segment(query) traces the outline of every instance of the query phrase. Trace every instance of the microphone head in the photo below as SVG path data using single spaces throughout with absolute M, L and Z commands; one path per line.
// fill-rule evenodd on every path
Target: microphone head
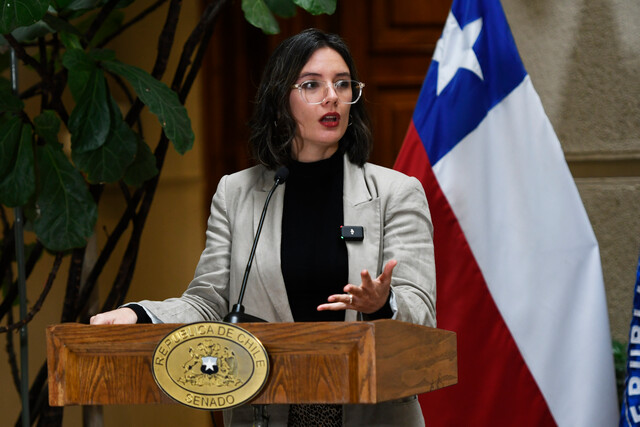
M 278 184 L 281 184 L 285 182 L 289 175 L 289 169 L 285 166 L 281 166 L 276 172 L 274 179 Z

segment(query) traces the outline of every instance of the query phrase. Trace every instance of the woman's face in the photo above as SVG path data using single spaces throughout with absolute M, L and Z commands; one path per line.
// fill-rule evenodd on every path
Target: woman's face
M 298 89 L 291 89 L 289 101 L 291 112 L 297 125 L 292 147 L 293 158 L 302 162 L 310 162 L 328 158 L 337 151 L 339 141 L 345 133 L 349 122 L 349 114 L 351 105 L 339 102 L 333 84 L 338 80 L 350 80 L 351 76 L 347 65 L 339 53 L 327 47 L 316 50 L 302 69 L 296 83 L 300 84 L 309 80 L 321 81 L 330 84 L 326 98 L 321 104 L 308 104 L 301 96 Z

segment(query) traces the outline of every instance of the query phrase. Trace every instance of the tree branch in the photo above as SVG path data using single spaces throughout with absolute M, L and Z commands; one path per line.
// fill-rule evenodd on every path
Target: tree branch
M 141 204 L 140 208 L 133 221 L 134 225 L 126 250 L 121 262 L 121 266 L 110 292 L 103 305 L 101 311 L 108 311 L 122 304 L 130 285 L 137 260 L 137 256 L 142 232 L 152 203 L 159 179 L 160 173 L 144 184 L 144 198 Z M 156 160 L 156 166 L 161 172 L 169 144 L 169 140 L 163 132 L 160 137 L 159 142 L 154 153 Z
M 14 50 L 17 57 L 21 60 L 27 65 L 33 67 L 44 82 L 50 81 L 50 77 L 41 63 L 34 58 L 28 54 L 21 44 L 10 34 L 4 34 L 3 36 Z
M 98 258 L 86 280 L 78 298 L 75 308 L 75 314 L 81 313 L 87 302 L 97 282 L 97 280 L 107 262 L 114 250 L 119 240 L 126 230 L 130 221 L 134 218 L 135 212 L 144 192 L 144 187 L 140 187 L 134 194 L 126 209 L 115 228 L 109 236 L 106 243 L 102 249 Z
M 40 310 L 45 299 L 51 288 L 56 276 L 64 254 L 60 251 L 56 256 L 53 266 L 46 283 L 45 286 L 38 299 L 31 310 L 24 319 L 4 327 L 0 327 L 0 333 L 4 333 L 13 330 L 18 329 L 30 322 L 35 315 Z
M 67 281 L 67 285 L 65 293 L 61 318 L 61 322 L 70 322 L 75 320 L 75 307 L 80 289 L 83 263 L 86 250 L 86 245 L 85 247 L 74 249 L 72 252 Z
M 115 8 L 120 0 L 110 0 L 107 4 L 103 6 L 95 19 L 92 23 L 90 27 L 85 36 L 87 41 L 87 45 L 90 45 L 92 40 L 95 36 L 98 31 L 108 17 Z
M 152 76 L 159 80 L 161 79 L 165 72 L 175 37 L 175 34 L 179 19 L 181 8 L 181 0 L 171 0 L 171 1 L 163 29 L 159 37 L 157 50 L 158 52 L 157 58 L 151 73 Z
M 213 34 L 215 28 L 215 24 L 221 10 L 228 2 L 228 0 L 220 0 L 211 11 L 209 15 L 209 25 L 207 26 L 197 51 L 196 56 L 182 87 L 180 89 L 179 98 L 183 105 L 202 65 L 207 49 L 210 40 Z
M 158 52 L 151 75 L 160 81 L 164 73 L 175 35 L 175 31 L 178 23 L 179 14 L 181 6 L 181 0 L 172 0 L 170 4 L 169 8 L 163 29 L 159 37 L 158 46 Z M 126 115 L 125 121 L 130 127 L 137 121 L 144 106 L 141 100 L 137 98 Z
M 207 27 L 210 25 L 221 9 L 229 0 L 220 0 L 216 3 L 209 3 L 196 26 L 192 31 L 190 35 L 183 45 L 183 50 L 177 67 L 174 76 L 171 88 L 177 92 L 178 92 L 187 68 L 191 61 L 190 59 L 196 46 L 200 43 L 200 40 Z
M 32 383 L 29 393 L 30 420 L 34 421 L 38 413 L 41 413 L 45 403 L 48 403 L 48 389 L 46 386 L 48 372 L 47 367 L 47 362 L 45 361 L 41 366 L 35 378 Z M 22 412 L 21 411 L 15 424 L 17 427 L 21 427 Z
M 0 320 L 8 313 L 18 295 L 18 288 L 17 281 L 14 281 L 10 287 L 4 299 L 0 305 Z M 42 244 L 38 240 L 35 247 L 31 252 L 25 266 L 26 276 L 28 278 L 33 270 L 34 266 L 41 255 L 43 250 Z
M 11 369 L 11 373 L 14 385 L 19 395 L 21 389 L 20 384 L 20 374 L 18 366 L 17 361 L 13 339 L 13 334 L 8 332 L 6 342 L 6 349 L 8 357 L 9 364 Z M 13 323 L 13 311 L 9 310 L 7 317 L 7 323 L 9 324 Z
M 38 40 L 39 55 L 43 69 L 48 73 L 47 56 L 47 52 L 44 37 L 39 37 Z M 41 93 L 41 111 L 45 109 L 48 103 L 48 90 L 43 90 Z M 51 87 L 47 89 L 52 89 Z
M 101 41 L 96 47 L 102 48 L 112 40 L 118 36 L 127 29 L 136 23 L 142 20 L 148 15 L 154 11 L 168 0 L 157 0 L 157 1 L 139 14 L 135 17 L 120 27 L 113 33 Z

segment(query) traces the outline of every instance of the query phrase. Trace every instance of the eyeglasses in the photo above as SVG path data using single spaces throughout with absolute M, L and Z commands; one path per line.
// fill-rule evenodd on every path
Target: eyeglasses
M 292 89 L 298 89 L 303 100 L 309 104 L 320 104 L 324 102 L 328 95 L 329 84 L 325 81 L 309 80 L 301 83 L 292 85 Z M 354 80 L 339 80 L 332 83 L 339 102 L 347 104 L 355 104 L 360 98 L 365 84 Z

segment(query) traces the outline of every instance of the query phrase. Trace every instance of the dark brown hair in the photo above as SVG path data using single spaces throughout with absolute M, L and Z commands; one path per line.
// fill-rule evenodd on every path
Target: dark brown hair
M 291 148 L 296 128 L 296 123 L 290 110 L 289 95 L 293 84 L 297 81 L 300 72 L 314 52 L 320 48 L 329 47 L 341 55 L 348 67 L 353 80 L 358 80 L 356 67 L 347 45 L 338 35 L 326 33 L 316 29 L 308 29 L 283 41 L 274 51 L 267 63 L 256 96 L 256 103 L 253 115 L 250 121 L 250 136 L 249 140 L 253 154 L 258 161 L 270 169 L 289 164 L 291 157 Z M 367 161 L 372 143 L 369 117 L 362 99 L 350 107 L 350 124 L 339 144 L 339 150 L 347 153 L 351 162 L 361 166 Z

